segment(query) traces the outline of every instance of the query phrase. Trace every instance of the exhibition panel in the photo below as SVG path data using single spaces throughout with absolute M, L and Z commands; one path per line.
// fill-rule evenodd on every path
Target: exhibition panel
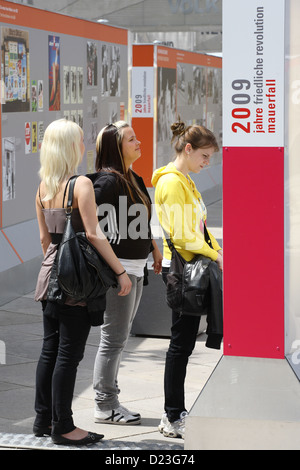
M 7 279 L 11 277 L 8 272 L 15 269 L 14 273 L 18 289 L 22 289 L 22 279 L 24 275 L 36 278 L 36 257 L 41 256 L 34 201 L 39 181 L 39 153 L 44 132 L 50 122 L 63 117 L 77 122 L 84 130 L 86 152 L 79 171 L 83 174 L 94 171 L 96 136 L 105 123 L 128 118 L 128 30 L 91 22 L 0 0 L 1 42 L 1 86 L 2 90 L 0 140 L 2 163 L 0 170 L 0 267 L 1 286 L 6 286 L 4 291 L 0 290 L 0 304 L 8 300 Z

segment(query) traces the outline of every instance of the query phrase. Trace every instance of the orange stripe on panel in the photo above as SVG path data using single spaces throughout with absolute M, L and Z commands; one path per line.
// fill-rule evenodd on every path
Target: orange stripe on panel
M 193 52 L 175 49 L 170 48 L 162 46 L 157 46 L 157 63 L 158 67 L 172 68 L 176 68 L 178 63 L 183 63 L 209 67 L 222 68 L 222 59 L 217 57 L 207 55 Z
M 150 45 L 134 45 L 132 55 L 133 55 L 132 59 L 134 68 L 135 67 L 142 67 L 140 66 L 149 67 L 153 67 L 154 57 L 154 46 Z
M 151 182 L 152 175 L 153 171 L 153 150 L 154 152 L 153 143 L 153 118 L 132 118 L 132 126 L 139 141 L 141 141 L 141 147 L 142 153 L 141 157 L 134 163 L 133 168 L 134 171 L 143 178 L 146 187 L 152 187 Z
M 1 233 L 2 233 L 12 249 L 13 249 L 14 252 L 20 261 L 22 264 L 23 262 L 23 261 L 21 257 L 18 253 L 9 239 L 3 230 L 1 228 Z

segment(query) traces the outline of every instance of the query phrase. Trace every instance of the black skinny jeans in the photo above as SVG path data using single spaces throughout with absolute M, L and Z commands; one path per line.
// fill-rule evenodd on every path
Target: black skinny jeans
M 164 381 L 165 403 L 165 411 L 170 422 L 178 420 L 182 411 L 186 411 L 185 402 L 184 386 L 188 361 L 190 356 L 194 350 L 200 323 L 200 317 L 185 315 L 181 315 L 172 310 L 172 317 L 171 338 L 168 350 L 166 356 Z M 162 277 L 165 284 L 166 278 L 170 268 L 162 267 Z
M 83 358 L 85 346 L 90 330 L 90 323 L 86 307 L 62 305 L 59 309 L 55 316 L 49 315 L 48 310 L 44 308 L 43 320 L 44 326 L 44 334 L 43 345 L 36 373 L 36 388 L 35 409 L 36 413 L 35 426 L 42 427 L 52 426 L 52 434 L 64 434 L 70 432 L 75 429 L 72 416 L 72 401 L 78 365 Z

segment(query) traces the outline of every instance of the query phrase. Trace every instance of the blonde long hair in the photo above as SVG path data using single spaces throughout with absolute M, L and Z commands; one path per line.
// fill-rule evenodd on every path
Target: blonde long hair
M 52 200 L 59 190 L 61 182 L 70 176 L 76 173 L 78 165 L 80 164 L 82 156 L 80 147 L 81 137 L 83 133 L 82 129 L 74 122 L 62 118 L 51 123 L 47 128 L 45 132 L 41 148 L 40 157 L 41 166 L 39 172 L 41 180 L 44 181 L 46 188 L 46 194 L 42 201 Z

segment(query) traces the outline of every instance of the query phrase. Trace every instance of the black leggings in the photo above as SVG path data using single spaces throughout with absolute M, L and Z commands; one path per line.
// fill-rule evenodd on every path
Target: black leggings
M 181 315 L 172 310 L 172 317 L 171 338 L 166 357 L 164 381 L 165 401 L 165 409 L 170 423 L 178 420 L 182 411 L 186 411 L 185 405 L 184 386 L 188 361 L 190 356 L 194 350 L 200 323 L 200 316 Z M 166 278 L 169 268 L 163 267 L 162 272 L 163 281 L 166 283 Z
M 43 345 L 36 373 L 36 388 L 35 409 L 36 413 L 35 426 L 42 427 L 52 426 L 52 433 L 57 434 L 64 434 L 70 432 L 75 428 L 72 417 L 72 411 L 71 407 L 78 365 L 83 358 L 85 346 L 90 330 L 90 323 L 86 307 L 64 305 L 59 308 L 58 312 L 54 315 L 49 314 L 49 309 L 44 308 L 43 320 L 44 326 L 44 334 Z

